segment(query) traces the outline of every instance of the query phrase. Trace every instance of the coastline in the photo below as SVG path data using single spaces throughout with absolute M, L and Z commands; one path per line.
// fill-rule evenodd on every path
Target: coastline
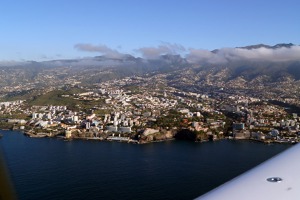
M 187 141 L 178 140 L 157 142 L 153 144 L 148 143 L 144 145 L 132 144 L 117 142 L 85 140 L 79 139 L 74 139 L 70 141 L 66 141 L 62 138 L 54 138 L 34 139 L 26 137 L 18 131 L 3 131 L 4 137 L 0 142 L 4 149 L 11 172 L 18 176 L 15 183 L 20 190 L 17 191 L 21 199 L 43 199 L 46 191 L 48 196 L 54 199 L 58 197 L 52 191 L 56 190 L 62 193 L 65 185 L 73 185 L 78 183 L 78 179 L 82 184 L 77 186 L 82 188 L 82 185 L 89 185 L 89 189 L 82 194 L 82 199 L 86 198 L 85 192 L 89 192 L 95 194 L 99 194 L 98 199 L 108 199 L 111 192 L 105 189 L 106 185 L 109 184 L 111 189 L 116 188 L 116 181 L 122 181 L 123 195 L 130 191 L 146 189 L 141 196 L 137 196 L 134 192 L 129 199 L 141 199 L 149 193 L 149 189 L 155 185 L 156 191 L 160 191 L 165 195 L 165 189 L 161 186 L 168 183 L 169 193 L 174 192 L 174 181 L 177 181 L 175 185 L 183 184 L 176 189 L 180 195 L 183 186 L 190 190 L 190 185 L 196 177 L 199 184 L 192 184 L 198 193 L 204 180 L 209 180 L 212 174 L 217 177 L 227 176 L 229 172 L 236 173 L 235 169 L 232 168 L 232 164 L 242 160 L 247 163 L 257 159 L 263 161 L 265 156 L 266 159 L 274 155 L 268 155 L 267 152 L 277 152 L 281 149 L 285 149 L 291 146 L 278 144 L 270 145 L 257 142 L 228 140 L 224 139 L 213 142 L 196 143 Z M 76 199 L 78 189 L 73 187 L 69 187 L 73 190 L 64 190 L 65 199 Z M 222 165 L 228 165 L 228 169 L 219 170 Z M 177 177 L 185 177 L 189 180 L 183 181 Z M 127 180 L 131 183 L 135 183 L 139 181 L 134 188 Z M 26 191 L 34 189 L 35 193 L 29 193 Z M 102 194 L 107 191 L 106 198 Z M 178 199 L 178 193 L 173 198 Z M 91 181 L 97 186 L 90 185 Z M 241 165 L 235 165 L 238 169 Z M 74 178 L 78 175 L 80 179 Z M 117 196 L 124 198 L 121 194 Z M 54 181 L 44 181 L 49 179 Z M 144 184 L 149 184 L 145 188 Z M 99 189 L 99 185 L 104 189 Z M 38 187 L 42 184 L 43 187 Z M 58 187 L 53 188 L 53 185 Z
M 24 136 L 32 138 L 52 138 L 63 139 L 64 141 L 81 140 L 98 141 L 103 142 L 101 141 L 114 142 L 130 143 L 135 144 L 143 144 L 158 143 L 167 141 L 180 140 L 199 143 L 212 142 L 221 140 L 225 140 L 246 141 L 253 141 L 261 143 L 270 144 L 274 143 L 279 144 L 296 144 L 299 142 L 292 140 L 263 140 L 252 138 L 242 138 L 244 139 L 239 138 L 235 138 L 228 136 L 227 137 L 210 140 L 209 139 L 205 140 L 197 140 L 181 139 L 173 137 L 171 138 L 162 139 L 149 141 L 143 140 L 135 140 L 128 137 L 114 137 L 110 136 L 106 138 L 100 137 L 73 137 L 67 138 L 66 136 L 58 135 L 53 135 L 50 133 L 39 133 L 35 134 L 31 131 L 27 131 L 19 129 L 1 129 L 1 131 L 14 131 L 22 133 Z M 0 133 L 0 139 L 4 135 Z

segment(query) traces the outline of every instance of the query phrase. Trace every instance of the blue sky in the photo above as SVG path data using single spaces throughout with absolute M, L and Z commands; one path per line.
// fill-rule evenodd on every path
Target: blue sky
M 272 45 L 279 43 L 291 43 L 300 44 L 300 1 L 296 0 L 174 0 L 62 0 L 17 0 L 0 0 L 0 61 L 45 60 L 56 59 L 75 58 L 100 55 L 98 51 L 83 51 L 74 47 L 78 44 L 103 45 L 119 52 L 132 54 L 139 56 L 137 49 L 148 47 L 156 47 L 163 44 L 180 45 L 187 49 L 191 48 L 212 50 L 217 48 L 242 46 L 261 43 Z

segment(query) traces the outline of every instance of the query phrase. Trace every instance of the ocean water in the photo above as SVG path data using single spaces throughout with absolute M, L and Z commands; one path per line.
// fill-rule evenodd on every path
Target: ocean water
M 199 143 L 184 141 L 169 141 L 142 145 L 114 142 L 108 142 L 77 140 L 69 141 L 53 138 L 29 138 L 16 131 L 0 131 L 4 136 L 0 139 L 0 143 L 4 158 L 17 194 L 19 199 L 30 200 L 41 199 L 46 200 L 61 199 L 65 200 L 72 199 L 164 199 L 193 199 L 223 183 L 248 170 L 267 159 L 290 147 L 290 145 L 276 144 L 267 145 L 261 143 L 246 141 L 235 141 L 225 140 L 213 142 Z

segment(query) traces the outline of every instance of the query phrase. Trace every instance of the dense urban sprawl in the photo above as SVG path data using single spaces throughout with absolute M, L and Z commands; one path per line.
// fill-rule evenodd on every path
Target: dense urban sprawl
M 45 100 L 43 106 L 37 98 L 30 102 L 23 100 L 0 102 L 1 124 L 2 128 L 21 129 L 30 137 L 60 137 L 66 139 L 73 139 L 77 138 L 99 140 L 113 140 L 140 143 L 168 140 L 176 138 L 197 141 L 206 141 L 226 138 L 237 139 L 249 139 L 266 142 L 294 143 L 298 141 L 300 119 L 296 113 L 288 112 L 287 108 L 275 104 L 271 101 L 238 94 L 226 93 L 222 87 L 214 91 L 214 95 L 186 92 L 174 87 L 168 86 L 162 81 L 157 81 L 159 77 L 154 79 L 134 76 L 93 85 L 93 87 L 86 87 L 75 85 L 50 91 L 50 98 Z M 45 91 L 46 98 L 49 91 Z M 53 101 L 51 96 L 56 97 Z M 78 91 L 73 93 L 69 91 Z

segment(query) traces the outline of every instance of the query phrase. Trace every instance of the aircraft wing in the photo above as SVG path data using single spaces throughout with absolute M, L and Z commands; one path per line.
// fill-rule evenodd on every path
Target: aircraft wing
M 300 200 L 300 145 L 299 143 L 274 157 L 228 182 L 205 194 L 195 199 L 198 200 L 270 200 Z

